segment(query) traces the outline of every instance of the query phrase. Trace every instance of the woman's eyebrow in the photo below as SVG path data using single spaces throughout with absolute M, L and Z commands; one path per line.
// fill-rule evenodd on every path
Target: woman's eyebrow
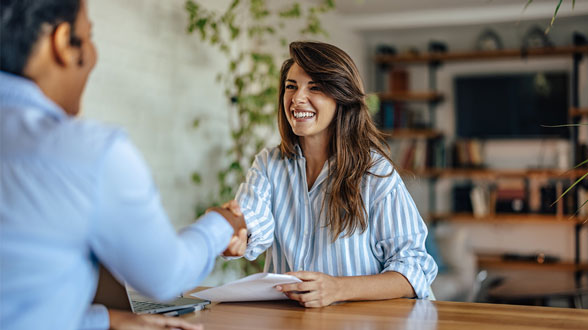
M 286 82 L 295 83 L 296 85 L 297 81 L 296 80 L 290 79 L 286 79 Z M 311 81 L 309 81 L 308 84 L 317 84 L 317 82 Z

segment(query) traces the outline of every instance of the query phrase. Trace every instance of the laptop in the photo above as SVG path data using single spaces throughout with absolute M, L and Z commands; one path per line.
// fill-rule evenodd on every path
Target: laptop
M 207 300 L 186 298 L 181 297 L 169 302 L 161 303 L 142 296 L 135 292 L 129 290 L 116 279 L 107 269 L 100 265 L 98 285 L 94 299 L 94 303 L 103 305 L 108 308 L 129 311 L 138 314 L 156 314 L 167 313 L 192 308 L 196 311 L 201 310 L 211 302 Z

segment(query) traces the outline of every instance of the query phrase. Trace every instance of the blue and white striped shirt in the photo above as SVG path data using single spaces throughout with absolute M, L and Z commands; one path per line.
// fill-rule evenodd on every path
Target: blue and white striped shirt
M 328 165 L 327 161 L 310 191 L 307 187 L 306 172 L 306 161 L 300 148 L 296 146 L 297 155 L 292 159 L 282 157 L 279 148 L 265 149 L 258 154 L 247 175 L 246 183 L 241 184 L 236 196 L 245 217 L 250 237 L 245 257 L 252 261 L 269 248 L 266 260 L 266 271 L 281 273 L 292 271 L 314 271 L 336 276 L 349 276 L 372 275 L 394 270 L 407 278 L 419 298 L 429 298 L 429 287 L 437 273 L 437 265 L 425 249 L 426 227 L 413 201 L 399 175 L 394 171 L 392 175 L 385 177 L 365 175 L 361 187 L 361 192 L 367 211 L 368 228 L 362 233 L 358 230 L 348 238 L 343 232 L 333 244 L 332 234 L 326 225 L 326 209 L 321 210 L 327 187 Z M 373 152 L 375 163 L 371 170 L 373 174 L 386 175 L 393 170 L 393 166 L 380 155 Z

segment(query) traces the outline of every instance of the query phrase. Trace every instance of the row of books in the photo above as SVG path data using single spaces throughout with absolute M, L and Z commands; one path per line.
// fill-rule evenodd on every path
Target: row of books
M 472 212 L 483 216 L 489 213 L 518 213 L 551 214 L 560 216 L 576 214 L 582 216 L 588 216 L 588 204 L 581 207 L 588 198 L 588 188 L 580 186 L 571 190 L 555 203 L 571 183 L 564 180 L 537 180 L 509 179 L 507 180 L 500 180 L 490 185 L 458 184 L 453 187 L 453 212 Z
M 416 108 L 414 105 L 409 105 L 402 102 L 382 102 L 379 117 L 379 127 L 386 130 L 397 128 L 423 128 L 426 126 L 423 121 L 421 112 L 423 109 Z
M 469 167 L 478 168 L 483 166 L 483 160 L 481 142 L 477 140 L 457 140 L 454 145 L 453 160 L 454 167 Z
M 435 143 L 422 139 L 400 139 L 391 142 L 390 145 L 392 157 L 397 166 L 401 167 L 403 169 L 414 171 L 423 171 L 430 168 L 442 168 L 446 166 L 445 161 L 445 149 L 443 143 Z

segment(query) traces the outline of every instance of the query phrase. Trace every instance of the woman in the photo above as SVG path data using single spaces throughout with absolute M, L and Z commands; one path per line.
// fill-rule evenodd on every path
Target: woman
M 388 299 L 400 297 L 429 298 L 429 286 L 437 274 L 437 266 L 424 248 L 427 229 L 414 203 L 385 150 L 389 150 L 385 140 L 372 122 L 365 102 L 363 85 L 356 66 L 346 53 L 333 45 L 315 42 L 294 42 L 290 44 L 290 58 L 283 64 L 280 76 L 278 124 L 282 140 L 279 147 L 263 150 L 257 155 L 244 183 L 240 186 L 236 198 L 245 217 L 250 236 L 245 255 L 250 261 L 269 248 L 265 271 L 290 274 L 302 279 L 302 283 L 278 286 L 278 290 L 307 307 L 322 307 L 338 301 Z

